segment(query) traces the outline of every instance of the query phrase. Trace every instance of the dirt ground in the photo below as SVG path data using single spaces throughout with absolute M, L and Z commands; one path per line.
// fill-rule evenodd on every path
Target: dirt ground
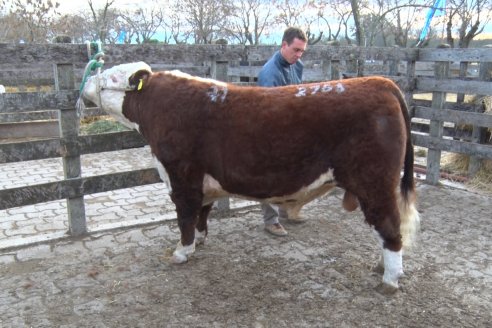
M 421 230 L 416 247 L 404 256 L 405 276 L 400 279 L 400 290 L 393 296 L 384 296 L 375 291 L 382 277 L 372 270 L 379 256 L 376 243 L 360 212 L 348 213 L 341 208 L 341 195 L 339 191 L 315 201 L 304 208 L 302 213 L 310 220 L 298 225 L 284 223 L 290 235 L 283 238 L 269 236 L 262 230 L 261 209 L 257 206 L 222 214 L 211 213 L 208 243 L 199 247 L 188 263 L 183 265 L 172 265 L 166 259 L 179 237 L 176 221 L 103 234 L 0 254 L 0 327 L 489 327 L 492 320 L 492 198 L 465 191 L 421 184 L 419 188 L 419 208 L 422 218 Z

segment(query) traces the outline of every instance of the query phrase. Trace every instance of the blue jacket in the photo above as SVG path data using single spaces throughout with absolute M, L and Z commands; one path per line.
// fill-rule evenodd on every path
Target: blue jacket
M 294 84 L 298 84 L 302 83 L 303 63 L 299 60 L 293 64 L 289 64 L 282 56 L 278 50 L 265 64 L 261 70 L 258 76 L 258 80 L 257 85 L 262 86 L 270 87 L 275 86 L 281 86 Z

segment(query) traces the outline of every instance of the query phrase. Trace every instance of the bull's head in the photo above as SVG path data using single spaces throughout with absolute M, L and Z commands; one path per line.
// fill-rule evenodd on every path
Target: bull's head
M 139 80 L 143 74 L 149 76 L 152 72 L 150 66 L 143 62 L 138 62 L 118 65 L 103 71 L 99 74 L 92 76 L 88 78 L 81 93 L 82 98 L 93 103 L 107 112 L 116 119 L 128 127 L 138 129 L 137 125 L 126 118 L 123 113 L 123 102 L 126 93 L 137 91 L 139 87 Z

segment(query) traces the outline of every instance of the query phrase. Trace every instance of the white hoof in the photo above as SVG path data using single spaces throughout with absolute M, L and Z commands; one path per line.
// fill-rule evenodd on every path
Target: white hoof
M 182 246 L 181 242 L 178 242 L 176 249 L 173 253 L 173 255 L 170 262 L 178 264 L 185 263 L 188 261 L 188 255 L 190 255 L 194 253 L 195 249 L 195 241 L 190 245 L 186 246 Z
M 383 248 L 383 260 L 384 266 L 383 283 L 394 288 L 398 289 L 398 281 L 399 277 L 403 275 L 402 258 L 402 252 L 401 250 L 397 252 L 391 251 Z
M 179 264 L 186 263 L 188 260 L 187 256 L 181 254 L 177 254 L 173 253 L 173 256 L 171 258 L 171 262 L 175 264 Z
M 205 244 L 206 238 L 207 237 L 205 231 L 204 232 L 200 232 L 197 230 L 195 230 L 195 241 L 196 245 L 198 245 Z

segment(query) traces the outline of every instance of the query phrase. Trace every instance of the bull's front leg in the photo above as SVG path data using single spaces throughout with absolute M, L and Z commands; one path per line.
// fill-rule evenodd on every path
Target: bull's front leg
M 203 195 L 201 190 L 185 188 L 178 188 L 172 191 L 171 198 L 176 207 L 178 224 L 181 234 L 181 239 L 179 241 L 171 259 L 172 263 L 183 263 L 187 262 L 188 258 L 195 250 L 195 230 L 202 205 L 202 201 Z

